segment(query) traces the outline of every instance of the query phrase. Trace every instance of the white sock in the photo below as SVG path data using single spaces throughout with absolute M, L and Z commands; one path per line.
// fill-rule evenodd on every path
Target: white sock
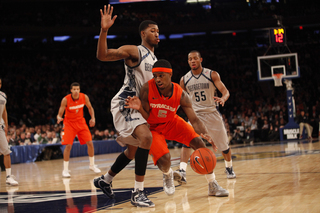
M 208 184 L 209 183 L 215 180 L 215 174 L 213 173 L 209 174 L 206 174 L 205 176 L 207 180 Z
M 180 170 L 182 170 L 186 171 L 187 167 L 187 163 L 183 162 L 180 162 Z
M 110 184 L 114 177 L 112 176 L 108 173 L 107 172 L 104 176 L 105 183 L 106 181 L 109 185 Z
M 94 164 L 94 155 L 93 157 L 89 157 L 90 165 L 91 166 L 95 165 Z
M 232 158 L 230 161 L 226 161 L 225 159 L 225 165 L 226 167 L 231 168 L 232 166 Z
M 11 174 L 11 168 L 6 168 L 6 176 L 10 176 Z
M 135 181 L 134 191 L 137 191 L 137 189 L 141 191 L 145 190 L 144 189 L 144 182 L 139 182 Z
M 64 161 L 64 170 L 67 171 L 68 171 L 68 169 L 69 161 Z
M 169 175 L 172 171 L 171 167 L 168 172 L 162 174 Z

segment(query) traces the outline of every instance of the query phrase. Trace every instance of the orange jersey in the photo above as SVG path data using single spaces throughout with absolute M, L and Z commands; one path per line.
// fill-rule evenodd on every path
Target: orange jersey
M 72 98 L 71 94 L 70 94 L 64 97 L 67 99 L 67 105 L 65 111 L 65 119 L 69 121 L 76 121 L 84 118 L 83 115 L 83 107 L 84 107 L 86 103 L 85 99 L 85 95 L 84 93 L 80 93 L 79 95 L 79 99 L 75 100 Z
M 150 113 L 147 122 L 152 125 L 153 124 L 158 124 L 165 123 L 173 119 L 176 115 L 176 113 L 180 105 L 180 101 L 183 90 L 182 89 L 178 84 L 172 82 L 173 86 L 173 92 L 171 96 L 172 97 L 163 97 L 159 92 L 154 79 L 152 79 L 148 81 L 149 86 L 149 90 L 148 99 L 150 107 Z

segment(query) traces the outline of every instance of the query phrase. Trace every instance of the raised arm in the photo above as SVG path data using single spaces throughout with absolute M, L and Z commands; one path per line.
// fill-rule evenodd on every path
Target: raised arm
M 125 59 L 127 64 L 130 66 L 135 65 L 134 62 L 137 62 L 139 59 L 139 52 L 137 46 L 131 45 L 124 45 L 117 49 L 108 49 L 107 40 L 107 36 L 109 28 L 113 25 L 117 15 L 116 15 L 112 17 L 113 9 L 113 8 L 109 3 L 108 8 L 105 4 L 103 11 L 102 9 L 100 9 L 101 21 L 101 29 L 98 41 L 97 50 L 97 58 L 101 61 L 115 61 L 123 59 Z
M 61 103 L 58 113 L 57 117 L 57 121 L 58 125 L 62 120 L 63 122 L 63 118 L 62 117 L 64 112 L 67 105 L 67 99 L 65 98 L 63 98 L 61 102 Z
M 92 106 L 88 96 L 86 94 L 85 96 L 85 100 L 86 106 L 88 109 L 88 111 L 91 117 L 90 122 L 89 120 L 89 125 L 90 127 L 94 127 L 95 125 L 95 115 L 94 110 Z
M 223 82 L 221 80 L 220 76 L 217 72 L 213 71 L 211 74 L 211 77 L 215 85 L 220 92 L 221 92 L 222 96 L 223 97 L 214 97 L 215 101 L 222 105 L 223 106 L 228 99 L 230 95 L 229 91 L 228 90 L 225 86 Z

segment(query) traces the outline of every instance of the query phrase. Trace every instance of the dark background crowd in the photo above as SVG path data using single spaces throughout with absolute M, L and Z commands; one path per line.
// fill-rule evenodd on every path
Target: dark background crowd
M 188 4 L 184 1 L 169 1 L 122 4 L 114 4 L 114 14 L 119 15 L 113 27 L 109 30 L 109 34 L 118 36 L 107 41 L 110 48 L 117 48 L 125 44 L 139 45 L 141 41 L 139 36 L 138 27 L 141 20 L 150 19 L 158 23 L 162 37 L 158 48 L 154 51 L 158 59 L 167 59 L 173 66 L 173 81 L 178 82 L 189 69 L 187 58 L 188 53 L 195 49 L 201 52 L 203 59 L 203 66 L 217 71 L 230 93 L 230 97 L 225 106 L 219 108 L 227 128 L 231 144 L 279 140 L 279 129 L 288 122 L 286 91 L 286 87 L 274 87 L 274 81 L 259 82 L 257 78 L 257 57 L 265 54 L 298 53 L 301 77 L 293 80 L 294 94 L 297 118 L 302 109 L 308 113 L 308 121 L 313 127 L 313 137 L 319 137 L 320 91 L 319 74 L 320 42 L 319 5 L 306 1 L 256 1 L 232 0 L 224 1 L 214 0 L 207 3 Z M 122 85 L 124 77 L 123 61 L 113 62 L 101 62 L 95 57 L 97 41 L 94 36 L 99 34 L 100 26 L 100 10 L 108 2 L 79 0 L 71 1 L 66 0 L 60 1 L 47 0 L 41 3 L 34 1 L 5 0 L 0 2 L 0 49 L 1 57 L 0 76 L 2 80 L 2 90 L 8 97 L 7 108 L 9 119 L 9 129 L 8 140 L 11 145 L 27 145 L 41 143 L 59 143 L 60 139 L 61 125 L 56 124 L 56 117 L 62 98 L 70 92 L 70 83 L 80 82 L 82 92 L 88 95 L 96 114 L 96 126 L 91 128 L 93 140 L 115 139 L 117 135 L 110 111 L 110 101 Z M 269 41 L 269 32 L 267 28 L 278 27 L 280 22 L 286 28 L 287 46 L 279 47 L 271 47 Z M 56 41 L 53 36 L 70 35 L 67 41 Z M 89 119 L 89 114 L 85 109 L 85 118 Z

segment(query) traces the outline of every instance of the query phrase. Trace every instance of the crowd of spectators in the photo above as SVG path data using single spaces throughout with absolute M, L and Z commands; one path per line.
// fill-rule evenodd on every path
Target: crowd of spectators
M 96 59 L 95 54 L 97 41 L 84 38 L 79 40 L 73 40 L 60 43 L 50 41 L 46 42 L 27 40 L 15 43 L 6 42 L 1 44 L 1 55 L 0 68 L 2 80 L 2 90 L 6 93 L 8 98 L 7 107 L 10 125 L 8 139 L 11 145 L 27 145 L 41 143 L 60 143 L 61 125 L 56 125 L 56 117 L 62 98 L 70 92 L 69 87 L 72 82 L 79 82 L 81 86 L 81 92 L 88 94 L 96 115 L 96 126 L 91 129 L 93 140 L 100 140 L 113 139 L 117 137 L 110 111 L 110 101 L 122 84 L 124 77 L 123 61 L 102 63 Z M 200 51 L 204 59 L 203 66 L 216 70 L 220 75 L 223 82 L 229 90 L 231 95 L 225 106 L 219 109 L 225 120 L 231 143 L 251 143 L 259 141 L 274 141 L 279 140 L 279 129 L 288 122 L 286 94 L 285 87 L 274 87 L 273 82 L 258 82 L 256 75 L 257 65 L 257 56 L 263 55 L 268 47 L 268 42 L 258 46 L 257 40 L 247 33 L 234 36 L 225 34 L 184 37 L 180 39 L 166 39 L 161 41 L 155 53 L 159 59 L 164 58 L 170 61 L 173 67 L 173 81 L 177 82 L 189 69 L 187 61 L 187 53 L 195 48 Z M 318 136 L 320 107 L 320 80 L 319 63 L 320 53 L 319 36 L 314 29 L 301 31 L 297 30 L 287 32 L 288 47 L 292 52 L 298 52 L 301 77 L 293 81 L 297 117 L 303 109 L 309 114 L 310 123 L 313 127 L 313 136 Z M 29 13 L 27 18 L 18 23 L 13 16 L 2 16 L 1 23 L 6 25 L 17 24 L 38 24 L 31 17 L 38 13 Z M 142 19 L 151 17 L 142 16 L 136 21 L 134 17 L 142 13 L 133 14 L 136 8 L 128 7 L 126 12 L 116 20 L 119 25 L 129 23 L 126 17 L 138 22 Z M 114 39 L 109 42 L 109 47 L 118 47 L 124 44 L 139 44 L 141 38 L 130 37 Z M 159 23 L 160 30 L 162 24 L 177 24 L 167 23 L 163 20 L 166 16 L 156 15 L 152 18 Z M 224 13 L 220 18 L 232 20 L 238 16 L 232 16 L 228 13 Z M 91 16 L 97 16 L 96 11 L 91 11 L 92 7 L 88 7 L 85 13 Z M 99 24 L 99 17 L 94 17 L 89 23 Z M 63 10 L 57 10 L 59 15 L 61 11 L 68 16 L 74 13 L 68 13 Z M 258 15 L 268 14 L 269 9 L 263 9 L 267 3 L 261 8 L 266 12 Z M 171 22 L 179 22 L 179 16 L 175 14 L 176 19 Z M 89 119 L 89 114 L 85 111 L 85 119 Z M 66 25 L 73 20 L 68 19 L 64 24 Z M 56 21 L 61 20 L 55 17 L 50 17 Z M 303 8 L 300 12 L 308 10 Z M 83 13 L 78 11 L 84 18 Z
M 118 16 L 117 23 L 123 26 L 137 26 L 142 21 L 147 19 L 156 20 L 159 25 L 173 25 L 177 26 L 183 24 L 196 24 L 206 22 L 216 22 L 214 23 L 274 19 L 275 15 L 280 16 L 289 17 L 307 16 L 319 14 L 319 5 L 311 1 L 299 4 L 295 1 L 248 1 L 213 1 L 209 8 L 199 3 L 188 4 L 182 1 L 143 2 L 139 3 L 115 5 L 115 12 Z M 0 4 L 3 14 L 0 19 L 0 25 L 7 26 L 26 26 L 30 27 L 34 26 L 39 27 L 99 27 L 100 14 L 99 11 L 103 6 L 100 1 L 55 1 L 54 3 L 47 1 L 40 4 L 36 1 L 19 1 L 19 8 L 15 7 L 16 1 L 6 1 Z

